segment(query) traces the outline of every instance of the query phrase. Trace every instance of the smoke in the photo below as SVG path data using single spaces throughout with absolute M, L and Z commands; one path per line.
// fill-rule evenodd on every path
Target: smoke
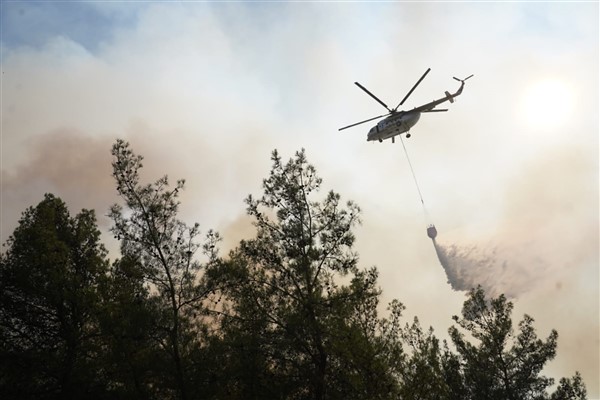
M 585 269 L 585 265 L 598 265 L 597 243 L 598 239 L 597 212 L 597 186 L 590 185 L 598 178 L 593 159 L 579 149 L 565 147 L 557 151 L 536 159 L 517 176 L 508 182 L 499 221 L 475 237 L 452 234 L 440 242 L 433 240 L 434 248 L 452 289 L 459 291 L 467 291 L 480 285 L 490 297 L 504 294 L 510 298 L 520 297 L 526 293 L 534 293 L 546 287 L 561 288 L 566 281 L 574 281 Z
M 598 265 L 598 172 L 597 151 L 594 146 L 583 148 L 574 144 L 567 144 L 532 159 L 501 187 L 498 179 L 491 181 L 493 193 L 499 207 L 495 220 L 486 220 L 471 207 L 472 216 L 465 219 L 466 228 L 445 230 L 439 226 L 440 235 L 432 243 L 449 285 L 454 291 L 464 292 L 481 285 L 488 297 L 496 297 L 502 294 L 515 302 L 515 317 L 525 313 L 536 317 L 536 329 L 542 335 L 554 328 L 559 331 L 559 349 L 556 360 L 545 369 L 551 377 L 571 376 L 576 370 L 581 372 L 591 398 L 598 398 L 599 354 Z M 493 205 L 484 201 L 479 207 L 492 209 Z
M 74 214 L 83 208 L 96 210 L 99 224 L 103 228 L 108 227 L 109 221 L 105 214 L 109 205 L 115 201 L 116 197 L 110 171 L 110 138 L 95 138 L 77 129 L 71 128 L 60 128 L 27 140 L 29 156 L 18 165 L 8 168 L 2 167 L 2 221 L 0 234 L 3 243 L 16 226 L 20 214 L 27 206 L 33 206 L 43 199 L 44 193 L 53 193 L 65 201 Z
M 110 173 L 110 147 L 116 137 L 127 139 L 136 153 L 144 156 L 143 182 L 150 182 L 163 175 L 186 179 L 186 190 L 181 194 L 181 220 L 221 232 L 223 255 L 255 231 L 244 212 L 244 197 L 259 192 L 261 179 L 269 172 L 269 152 L 276 147 L 285 158 L 303 146 L 328 187 L 357 202 L 363 210 L 363 225 L 357 228 L 357 250 L 364 262 L 380 267 L 384 296 L 400 298 L 412 312 L 439 331 L 448 327 L 448 316 L 460 309 L 465 290 L 481 284 L 491 296 L 500 293 L 519 299 L 518 306 L 549 328 L 558 328 L 562 338 L 558 377 L 581 368 L 593 398 L 598 394 L 598 111 L 598 39 L 594 5 L 528 7 L 398 4 L 369 7 L 358 4 L 280 5 L 273 7 L 246 7 L 242 4 L 152 4 L 131 8 L 90 5 L 120 18 L 90 46 L 63 22 L 57 32 L 36 31 L 47 24 L 23 24 L 23 15 L 15 23 L 39 39 L 29 46 L 3 46 L 1 236 L 4 241 L 17 223 L 20 212 L 41 200 L 46 191 L 62 197 L 73 212 L 85 207 L 96 209 L 103 233 L 111 226 L 105 211 L 118 199 Z M 436 98 L 445 89 L 454 90 L 451 75 L 476 73 L 450 114 L 423 117 L 413 135 L 410 152 L 424 197 L 440 228 L 434 255 L 422 232 L 413 181 L 399 146 L 365 144 L 366 124 L 342 135 L 338 127 L 380 113 L 382 107 L 351 84 L 358 79 L 384 101 L 400 98 L 429 65 L 434 69 L 406 104 L 418 105 Z M 572 82 L 580 99 L 571 116 L 569 129 L 539 132 L 519 125 L 515 112 L 521 91 L 548 73 Z M 67 22 L 75 17 L 67 6 L 60 15 Z M 406 36 L 424 39 L 406 42 Z

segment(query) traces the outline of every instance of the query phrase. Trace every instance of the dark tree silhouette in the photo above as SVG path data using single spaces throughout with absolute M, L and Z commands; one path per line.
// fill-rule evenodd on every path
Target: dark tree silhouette
M 97 363 L 100 350 L 98 320 L 100 305 L 99 289 L 105 276 L 108 266 L 105 249 L 99 242 L 99 233 L 93 211 L 84 210 L 75 217 L 71 217 L 64 202 L 50 194 L 46 194 L 44 200 L 37 205 L 26 210 L 13 234 L 7 242 L 7 250 L 0 260 L 0 385 L 3 398 L 92 398 L 104 391 Z
M 393 369 L 403 355 L 394 333 L 398 330 L 401 305 L 396 304 L 394 319 L 382 320 L 376 315 L 380 292 L 376 285 L 377 272 L 374 268 L 362 270 L 357 267 L 358 255 L 351 250 L 354 242 L 353 226 L 359 222 L 360 209 L 352 202 L 342 203 L 338 194 L 330 192 L 323 196 L 318 194 L 322 182 L 302 151 L 285 164 L 274 150 L 272 157 L 273 164 L 269 177 L 263 181 L 264 194 L 259 199 L 249 196 L 246 201 L 248 214 L 254 218 L 257 231 L 255 239 L 243 241 L 219 270 L 211 272 L 215 279 L 225 279 L 232 284 L 224 289 L 226 299 L 221 312 L 223 333 L 231 349 L 232 369 L 224 374 L 240 379 L 230 379 L 226 389 L 237 398 L 287 398 L 291 399 L 360 398 L 388 398 L 396 390 Z
M 513 331 L 511 316 L 513 305 L 502 294 L 498 298 L 486 299 L 485 294 L 481 288 L 472 290 L 462 309 L 462 318 L 453 317 L 460 327 L 469 332 L 476 342 L 472 343 L 454 326 L 449 329 L 450 336 L 459 353 L 466 392 L 465 399 L 500 399 L 515 400 L 548 398 L 547 389 L 554 383 L 553 379 L 540 375 L 544 365 L 555 357 L 558 334 L 554 329 L 545 341 L 538 338 L 533 325 L 533 318 L 527 315 L 519 323 L 519 329 L 517 334 Z M 559 388 L 552 398 L 578 399 L 585 398 L 585 388 L 577 374 L 573 380 L 563 379 Z
M 339 193 L 320 191 L 322 182 L 302 150 L 284 164 L 276 150 L 272 155 L 272 167 L 260 197 L 246 198 L 247 212 L 254 220 L 255 237 L 244 241 L 224 259 L 217 256 L 218 235 L 210 230 L 204 240 L 199 240 L 199 224 L 187 225 L 178 219 L 178 195 L 185 185 L 181 180 L 171 189 L 166 176 L 147 186 L 140 183 L 141 156 L 135 155 L 126 142 L 118 140 L 112 148 L 114 177 L 124 204 L 111 207 L 112 231 L 121 244 L 121 258 L 109 265 L 93 211 L 84 210 L 72 218 L 63 202 L 49 193 L 36 207 L 27 208 L 0 258 L 0 398 L 14 399 L 299 399 L 399 399 L 582 400 L 588 395 L 580 374 L 561 379 L 550 393 L 554 380 L 542 374 L 543 368 L 556 354 L 558 335 L 553 329 L 545 340 L 538 338 L 531 316 L 525 315 L 515 330 L 511 317 L 513 306 L 504 296 L 488 299 L 481 288 L 472 290 L 449 332 L 453 347 L 435 337 L 433 329 L 423 329 L 416 317 L 410 325 L 401 323 L 404 306 L 395 299 L 382 317 L 377 268 L 359 268 L 352 229 L 360 222 L 360 208 L 352 202 L 342 202 Z M 200 251 L 205 255 L 205 262 L 198 261 Z
M 208 293 L 204 286 L 200 284 L 200 272 L 202 265 L 193 256 L 201 246 L 212 260 L 217 256 L 214 244 L 218 241 L 218 235 L 212 232 L 208 233 L 206 242 L 202 245 L 197 242 L 199 231 L 199 224 L 188 226 L 177 218 L 179 207 L 178 194 L 184 187 L 184 180 L 178 180 L 174 188 L 169 187 L 168 177 L 164 176 L 152 184 L 144 185 L 140 183 L 139 171 L 142 167 L 142 157 L 134 154 L 126 141 L 118 140 L 112 147 L 113 163 L 113 176 L 116 182 L 118 192 L 125 202 L 125 206 L 115 205 L 111 207 L 110 216 L 114 223 L 112 231 L 121 242 L 121 253 L 125 256 L 135 259 L 139 262 L 144 279 L 150 285 L 157 301 L 164 336 L 161 340 L 161 346 L 170 356 L 173 369 L 174 384 L 178 397 L 184 400 L 189 398 L 190 365 L 188 357 L 201 342 L 202 323 L 196 316 L 200 313 Z

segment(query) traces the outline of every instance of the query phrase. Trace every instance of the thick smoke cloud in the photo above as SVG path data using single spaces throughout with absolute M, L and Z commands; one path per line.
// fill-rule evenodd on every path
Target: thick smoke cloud
M 597 246 L 598 240 L 598 211 L 595 205 L 599 190 L 588 184 L 599 177 L 594 160 L 575 148 L 566 146 L 561 150 L 550 153 L 534 161 L 507 185 L 503 212 L 499 223 L 492 231 L 478 239 L 442 236 L 442 240 L 434 240 L 435 251 L 453 290 L 466 291 L 479 285 L 492 297 L 504 293 L 507 297 L 516 298 L 545 286 L 560 288 L 563 280 L 573 279 L 589 265 L 598 262 Z
M 594 152 L 585 152 L 576 146 L 567 145 L 560 149 L 533 160 L 507 185 L 505 193 L 498 193 L 503 199 L 504 208 L 499 214 L 501 222 L 468 234 L 459 230 L 445 233 L 438 225 L 440 234 L 433 243 L 435 251 L 449 285 L 455 291 L 464 292 L 480 285 L 490 297 L 504 294 L 515 302 L 515 316 L 525 312 L 536 317 L 538 330 L 542 333 L 554 328 L 559 330 L 559 350 L 556 363 L 562 367 L 581 371 L 591 393 L 595 393 L 600 366 L 597 355 L 600 351 L 598 305 L 600 301 L 597 288 L 599 277 L 598 264 L 598 185 L 598 170 Z M 560 369 L 551 364 L 548 372 L 555 373 Z
M 34 16 L 28 2 L 13 2 L 15 23 L 37 37 L 27 46 L 2 43 L 2 240 L 15 228 L 21 210 L 40 201 L 46 191 L 62 197 L 73 213 L 82 208 L 95 208 L 104 233 L 111 224 L 103 215 L 117 199 L 110 173 L 110 146 L 117 137 L 128 140 L 136 152 L 145 156 L 143 181 L 151 181 L 167 173 L 172 180 L 186 178 L 186 189 L 182 194 L 181 219 L 222 232 L 224 253 L 255 232 L 244 214 L 244 197 L 259 194 L 261 179 L 268 174 L 270 150 L 277 148 L 285 159 L 303 147 L 324 181 L 324 189 L 332 189 L 362 206 L 363 224 L 357 228 L 356 249 L 363 265 L 379 267 L 384 299 L 399 298 L 411 313 L 443 335 L 464 301 L 464 289 L 476 283 L 485 285 L 490 293 L 505 292 L 515 300 L 515 311 L 534 315 L 542 333 L 554 328 L 559 330 L 559 355 L 552 367 L 553 376 L 565 376 L 581 369 L 592 397 L 600 395 L 598 357 L 598 42 L 597 4 L 445 3 L 403 3 L 368 5 L 357 3 L 280 3 L 249 6 L 243 3 L 88 3 L 40 17 L 66 18 L 51 25 L 53 30 L 35 31 L 36 24 L 22 24 Z M 423 116 L 406 143 L 430 214 L 439 229 L 438 250 L 453 267 L 454 291 L 425 232 L 417 194 L 400 143 L 366 144 L 367 124 L 339 133 L 338 127 L 383 113 L 383 108 L 351 83 L 358 80 L 389 105 L 395 105 L 429 66 L 433 70 L 404 105 L 411 108 L 458 88 L 452 76 L 476 75 L 447 113 Z M 576 101 L 566 124 L 541 131 L 522 122 L 521 97 L 543 76 L 569 83 Z M 83 20 L 77 10 L 89 6 L 100 10 L 108 19 L 96 36 L 95 29 L 86 29 L 82 39 L 64 26 L 69 18 Z
M 109 222 L 106 216 L 108 205 L 116 201 L 116 192 L 111 178 L 110 151 L 111 142 L 109 138 L 93 138 L 77 129 L 62 128 L 51 131 L 28 140 L 29 153 L 23 163 L 9 170 L 2 170 L 2 214 L 1 237 L 4 243 L 16 225 L 20 214 L 26 207 L 35 205 L 42 200 L 45 193 L 52 193 L 62 198 L 68 205 L 73 214 L 84 208 L 95 210 L 100 227 L 104 229 L 108 228 Z

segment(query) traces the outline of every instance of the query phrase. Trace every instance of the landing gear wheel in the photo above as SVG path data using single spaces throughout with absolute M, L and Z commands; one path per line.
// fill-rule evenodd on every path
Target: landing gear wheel
M 406 135 L 406 138 L 410 138 L 411 136 L 410 132 L 409 134 L 408 132 Z
M 378 140 L 381 144 L 382 140 L 382 139 L 378 139 Z

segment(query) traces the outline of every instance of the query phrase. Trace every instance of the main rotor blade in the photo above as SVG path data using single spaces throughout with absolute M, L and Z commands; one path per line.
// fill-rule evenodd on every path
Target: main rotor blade
M 424 110 L 420 112 L 445 112 L 449 110 L 447 109 L 432 109 L 430 110 Z
M 382 115 L 375 117 L 359 122 L 337 129 L 339 131 L 362 124 L 366 122 L 368 122 L 388 115 L 390 114 L 385 114 L 383 115 Z
M 359 83 L 358 82 L 354 82 L 355 84 L 356 85 L 364 91 L 374 99 L 382 105 L 391 113 L 392 111 L 388 106 L 373 94 Z
M 412 88 L 406 95 L 394 110 L 397 110 L 407 99 L 421 82 L 430 71 L 432 69 L 430 68 L 429 67 L 423 75 Z

